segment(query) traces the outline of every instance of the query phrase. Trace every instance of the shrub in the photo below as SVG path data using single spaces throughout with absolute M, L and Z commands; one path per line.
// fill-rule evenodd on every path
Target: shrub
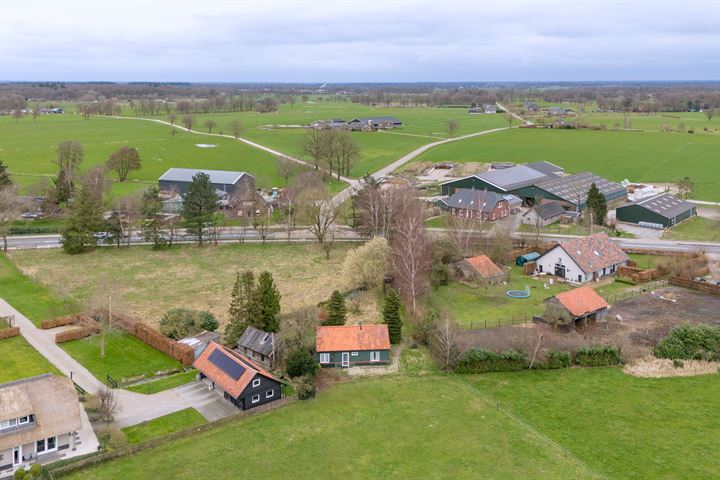
M 614 279 L 616 283 L 620 283 L 630 285 L 637 285 L 637 283 L 636 282 L 632 280 L 627 278 L 618 277 Z
M 605 346 L 597 346 L 589 348 L 582 348 L 577 351 L 575 355 L 575 364 L 579 366 L 588 367 L 619 365 L 623 363 L 619 348 L 611 345 Z
M 286 360 L 286 371 L 289 377 L 294 378 L 305 376 L 314 376 L 318 368 L 318 364 L 308 350 L 302 347 L 289 353 Z
M 213 314 L 207 311 L 203 311 L 199 313 L 200 325 L 203 330 L 211 331 L 215 331 L 219 326 L 219 321 L 215 318 Z
M 173 339 L 178 340 L 191 335 L 196 334 L 200 330 L 199 325 L 199 316 L 198 312 L 183 308 L 176 308 L 167 311 L 163 316 L 160 322 L 160 331 L 166 336 Z
M 720 327 L 716 327 L 705 325 L 693 325 L 685 324 L 673 328 L 668 335 L 660 340 L 654 352 L 657 357 L 662 358 L 688 360 L 694 359 L 701 360 L 720 360 Z
M 300 400 L 306 400 L 314 397 L 316 393 L 316 389 L 314 381 L 314 377 L 307 376 L 303 377 L 300 377 L 298 381 L 294 384 L 294 388 Z
M 497 353 L 483 349 L 478 349 L 472 348 L 461 354 L 455 367 L 456 373 L 479 373 L 524 370 L 527 366 L 527 357 L 525 354 L 512 350 L 501 353 Z
M 30 468 L 27 472 L 27 473 L 31 479 L 41 479 L 41 478 L 43 474 L 43 468 L 41 464 L 37 463 L 34 463 Z
M 22 468 L 18 468 L 20 469 L 16 470 L 13 476 L 13 479 L 16 480 L 22 480 L 26 477 L 26 473 L 25 469 Z
M 449 279 L 449 275 L 447 267 L 443 263 L 439 262 L 434 262 L 431 269 L 430 276 L 430 282 L 433 287 L 448 285 Z
M 572 358 L 570 352 L 564 351 L 559 351 L 549 350 L 546 355 L 546 367 L 550 369 L 554 369 L 567 368 L 572 365 Z

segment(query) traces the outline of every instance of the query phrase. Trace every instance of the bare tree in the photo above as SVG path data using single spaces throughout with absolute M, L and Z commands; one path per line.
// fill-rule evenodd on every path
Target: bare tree
M 279 211 L 286 229 L 288 242 L 290 240 L 292 231 L 295 226 L 295 213 L 296 208 L 295 199 L 296 194 L 294 188 L 288 187 L 282 192 L 278 201 L 278 205 Z
M 205 121 L 203 125 L 208 129 L 208 133 L 212 133 L 212 131 L 217 125 L 217 124 L 214 120 L 210 119 L 209 119 Z
M 277 159 L 277 171 L 279 176 L 284 179 L 285 187 L 288 187 L 289 178 L 294 174 L 297 169 L 297 163 L 285 156 L 279 156 Z
M 514 216 L 509 216 L 496 221 L 490 233 L 488 249 L 488 254 L 495 263 L 504 263 L 508 260 L 508 256 L 513 249 L 513 236 L 515 229 L 515 220 Z
M 177 115 L 175 114 L 170 114 L 169 116 L 168 114 L 168 119 L 172 127 L 175 123 L 177 119 Z
M 234 138 L 237 140 L 239 139 L 244 131 L 244 127 L 242 123 L 237 120 L 233 120 L 230 122 L 230 126 L 233 133 Z
M 133 232 L 142 217 L 142 200 L 140 196 L 131 194 L 115 200 L 114 204 L 115 210 L 118 214 L 121 236 L 126 239 L 127 246 L 130 246 Z
M 13 110 L 11 114 L 12 118 L 16 121 L 16 123 L 22 118 L 23 114 L 23 113 L 22 109 L 16 108 L 18 109 Z
M 60 172 L 59 178 L 63 178 L 66 187 L 69 192 L 72 191 L 73 184 L 77 170 L 81 163 L 84 157 L 84 148 L 79 142 L 71 141 L 67 141 L 59 144 L 57 148 L 57 156 L 54 162 L 58 165 Z
M 194 123 L 194 117 L 190 115 L 185 115 L 182 120 L 186 130 L 190 131 L 191 130 Z
M 513 124 L 515 120 L 515 117 L 511 114 L 508 112 L 506 112 L 503 116 L 505 120 L 508 125 L 508 127 L 512 127 Z
M 40 107 L 39 105 L 35 105 L 35 106 L 32 110 L 32 114 L 33 122 L 35 122 L 40 114 Z
M 114 170 L 118 175 L 119 182 L 125 182 L 131 170 L 139 170 L 141 167 L 141 162 L 139 153 L 137 149 L 128 146 L 124 146 L 112 153 L 106 163 L 106 167 L 111 170 Z
M 449 120 L 446 125 L 446 128 L 448 132 L 449 137 L 454 137 L 458 130 L 459 130 L 460 126 L 459 122 L 456 120 Z
M 707 119 L 709 123 L 712 119 L 714 115 L 715 111 L 714 109 L 705 109 L 704 112 L 707 118 Z
M 383 189 L 372 177 L 366 177 L 366 187 L 357 196 L 356 205 L 360 211 L 361 223 L 363 232 L 370 236 L 379 236 L 386 237 L 389 241 L 393 236 L 397 223 L 403 216 L 408 207 L 416 202 L 417 198 L 414 189 L 401 186 L 391 186 Z
M 448 238 L 457 255 L 464 257 L 470 254 L 473 244 L 477 234 L 481 229 L 482 220 L 474 216 L 466 216 L 447 214 L 447 232 Z
M 98 414 L 101 420 L 107 423 L 111 423 L 120 409 L 118 401 L 113 390 L 106 388 L 102 388 L 97 394 L 100 404 L 98 408 Z
M 110 191 L 112 183 L 106 174 L 106 170 L 103 166 L 97 165 L 86 172 L 83 175 L 81 179 L 82 186 L 92 193 L 93 196 L 97 202 L 102 202 L 102 197 Z
M 321 130 L 313 129 L 309 129 L 303 138 L 301 144 L 301 149 L 304 155 L 310 158 L 313 162 L 316 171 L 318 169 L 320 164 L 324 159 L 326 155 L 326 141 Z
M 430 340 L 430 344 L 431 350 L 443 369 L 450 371 L 454 366 L 459 354 L 456 344 L 456 339 L 459 328 L 457 323 L 446 314 L 441 316 L 436 322 L 431 331 Z
M 13 222 L 18 218 L 26 204 L 18 194 L 16 185 L 11 185 L 0 189 L 0 234 L 3 240 L 3 251 L 6 252 L 8 247 L 7 238 L 10 234 Z
M 325 252 L 328 260 L 334 241 L 333 227 L 338 214 L 338 207 L 332 200 L 332 196 L 327 187 L 319 178 L 319 182 L 308 175 L 300 175 L 298 185 L 296 201 L 302 219 L 309 225 L 308 229 L 316 239 Z

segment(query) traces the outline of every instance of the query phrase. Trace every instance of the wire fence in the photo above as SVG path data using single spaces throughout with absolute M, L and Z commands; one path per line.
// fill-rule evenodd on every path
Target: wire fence
M 618 291 L 606 297 L 608 303 L 612 304 L 642 295 L 661 287 L 669 285 L 668 279 L 663 279 L 646 283 L 633 288 L 629 288 Z
M 533 316 L 528 315 L 519 318 L 509 319 L 484 319 L 470 320 L 470 322 L 464 322 L 460 324 L 463 328 L 472 330 L 476 329 L 491 328 L 495 327 L 517 325 L 529 323 L 533 322 Z

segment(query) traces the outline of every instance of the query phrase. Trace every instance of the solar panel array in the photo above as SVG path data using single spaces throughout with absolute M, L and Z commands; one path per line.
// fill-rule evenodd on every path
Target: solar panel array
M 241 365 L 240 365 L 232 358 L 219 349 L 216 349 L 209 355 L 208 360 L 213 364 L 219 368 L 226 374 L 234 380 L 238 380 L 242 376 L 246 369 Z

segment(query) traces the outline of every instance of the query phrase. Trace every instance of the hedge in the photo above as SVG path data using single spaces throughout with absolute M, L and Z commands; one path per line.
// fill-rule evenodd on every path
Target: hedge
M 15 337 L 19 335 L 20 335 L 20 331 L 19 327 L 8 327 L 10 328 L 5 328 L 0 330 L 0 340 Z
M 660 340 L 654 351 L 656 357 L 672 359 L 693 360 L 720 360 L 720 327 L 705 325 L 695 325 L 685 324 L 673 328 L 668 335 Z
M 471 348 L 461 355 L 454 370 L 458 373 L 479 373 L 509 371 L 517 371 L 527 368 L 527 356 L 519 352 L 510 350 L 502 353 L 497 353 L 482 349 Z
M 11 235 L 44 234 L 60 233 L 61 227 L 59 226 L 49 226 L 21 226 L 11 227 L 10 232 Z
M 72 329 L 57 333 L 55 336 L 55 343 L 57 344 L 79 339 L 87 337 L 94 334 L 100 333 L 99 327 L 93 326 L 85 326 L 73 329 Z
M 62 326 L 73 325 L 79 322 L 79 318 L 77 314 L 68 315 L 41 321 L 41 329 L 50 329 Z
M 575 355 L 575 365 L 586 367 L 607 366 L 618 365 L 623 363 L 619 348 L 611 345 L 599 346 L 588 348 L 582 348 L 577 351 Z
M 549 350 L 546 355 L 546 360 L 545 367 L 549 369 L 554 369 L 567 368 L 572 365 L 572 357 L 570 352 L 566 351 L 559 351 Z

